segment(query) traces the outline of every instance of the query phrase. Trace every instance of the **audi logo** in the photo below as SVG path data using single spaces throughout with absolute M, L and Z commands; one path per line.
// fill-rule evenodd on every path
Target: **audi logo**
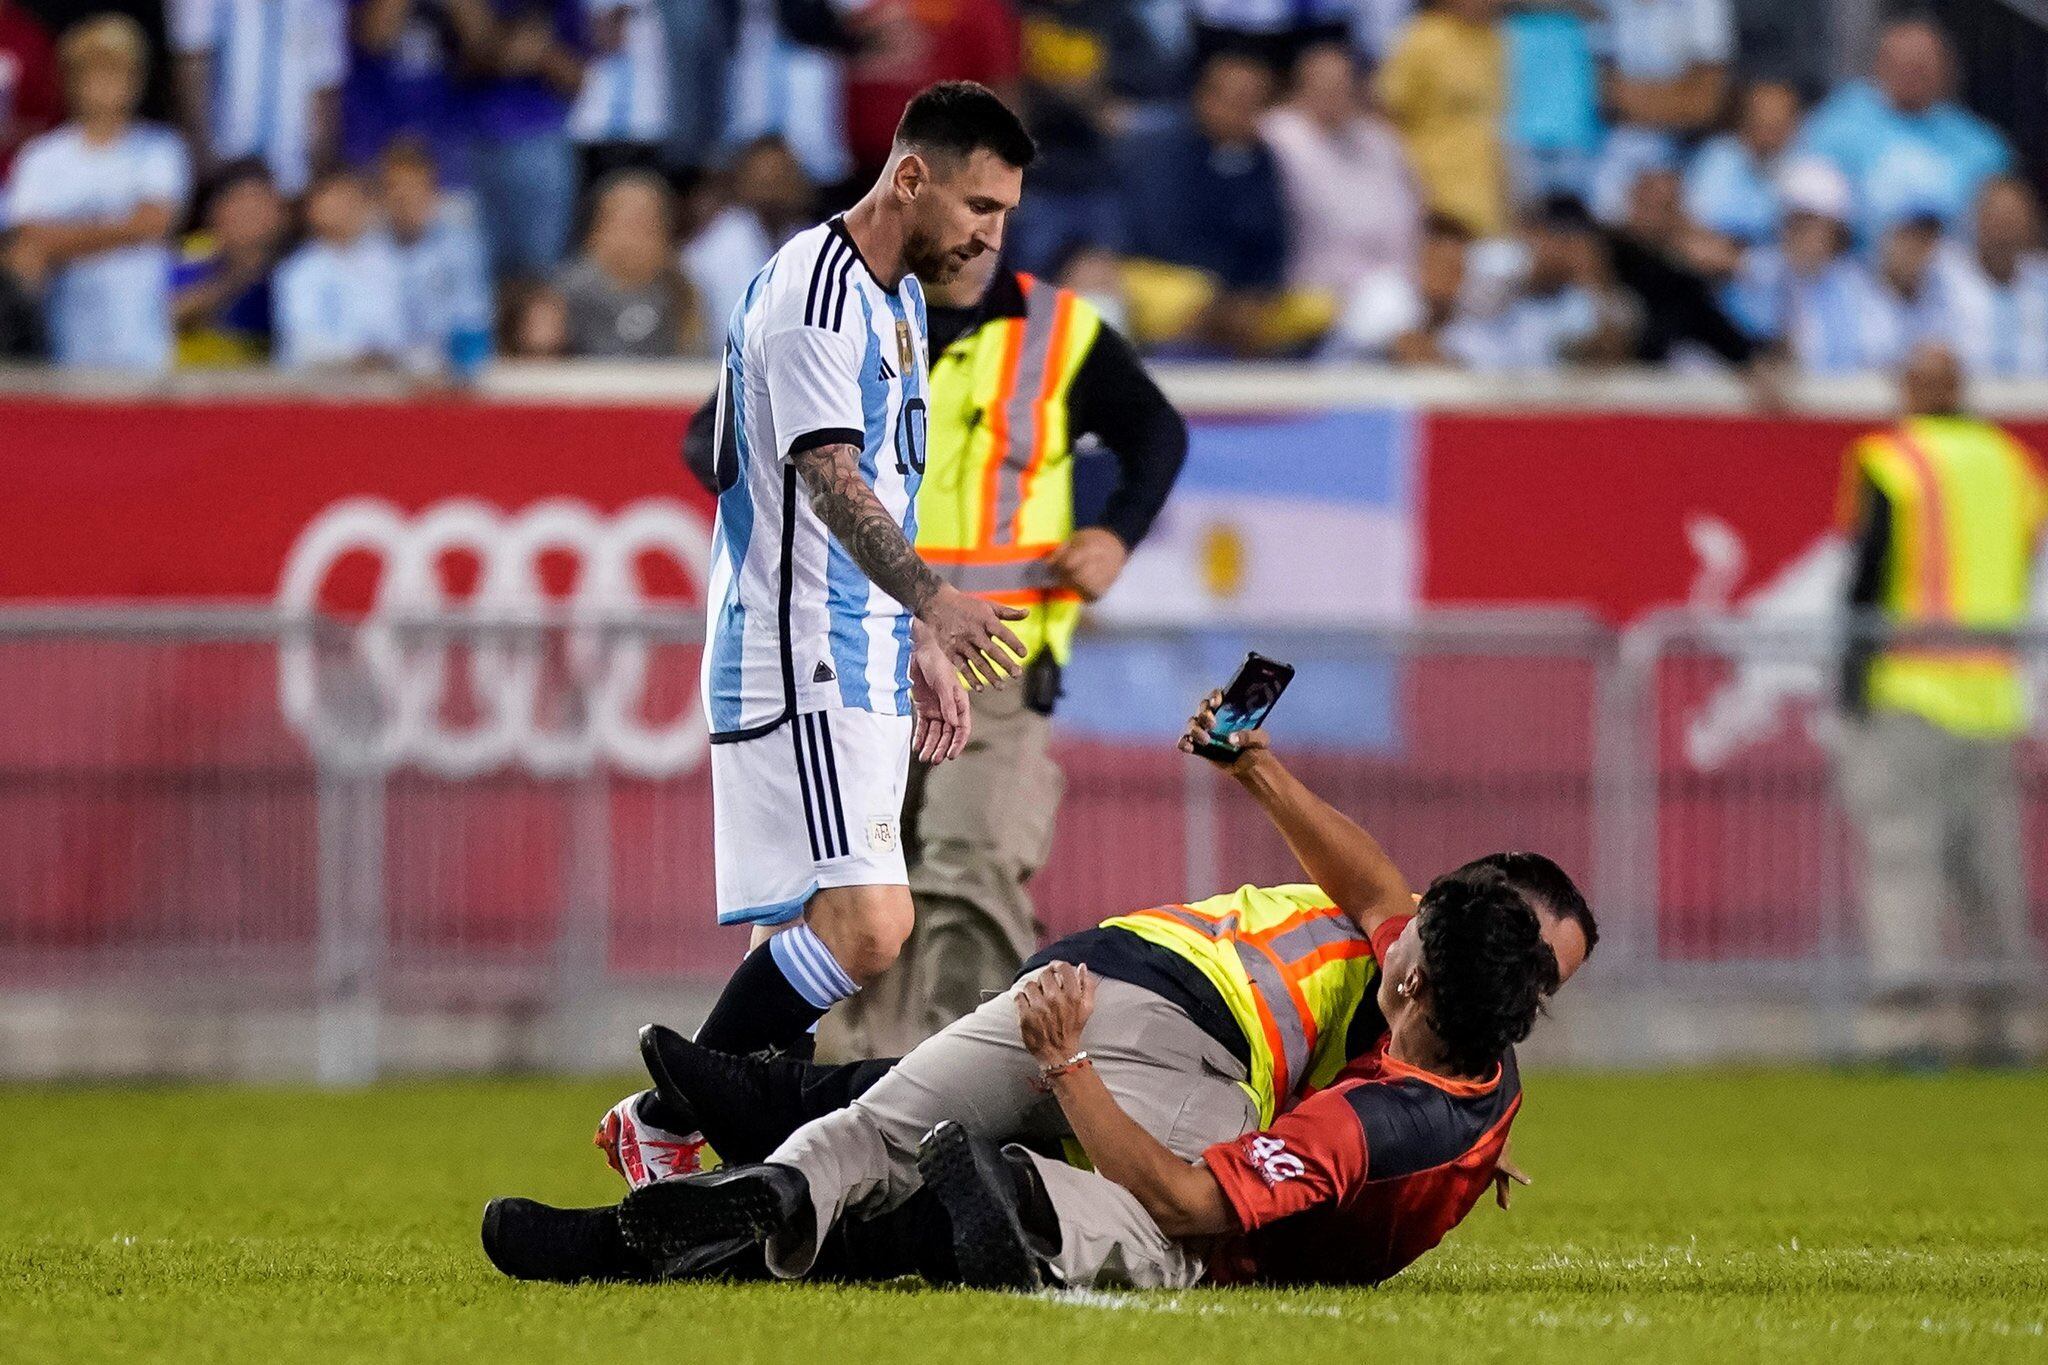
M 635 566 L 649 552 L 670 557 L 700 585 L 707 581 L 712 547 L 702 518 L 675 500 L 647 498 L 606 516 L 580 501 L 553 498 L 509 515 L 477 500 L 452 498 L 411 515 L 378 498 L 356 498 L 333 504 L 307 526 L 290 549 L 276 598 L 287 621 L 304 622 L 320 612 L 322 587 L 347 556 L 367 553 L 382 569 L 367 617 L 348 636 L 347 656 L 338 668 L 317 631 L 291 628 L 280 645 L 278 684 L 284 718 L 325 760 L 386 768 L 411 763 L 439 776 L 462 779 L 513 764 L 544 778 L 572 775 L 603 761 L 636 776 L 660 778 L 691 770 L 702 760 L 708 740 L 699 693 L 679 716 L 657 724 L 645 719 L 652 643 L 631 618 L 648 607 Z M 547 621 L 560 621 L 581 708 L 564 724 L 544 724 L 545 630 Z M 473 556 L 481 567 L 473 594 L 458 598 L 446 590 L 438 564 L 452 552 Z M 540 578 L 542 556 L 567 554 L 579 569 L 567 600 L 550 599 Z M 454 651 L 467 649 L 466 705 L 453 707 L 447 694 Z

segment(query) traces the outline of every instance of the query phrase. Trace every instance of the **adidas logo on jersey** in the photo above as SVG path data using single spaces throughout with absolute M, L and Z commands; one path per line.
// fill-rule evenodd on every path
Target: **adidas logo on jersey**
M 878 378 L 884 382 L 898 378 L 897 371 L 890 366 L 887 360 L 884 356 L 879 361 L 880 368 Z
M 821 684 L 836 681 L 836 674 L 828 663 L 821 660 L 814 670 L 812 677 L 814 683 Z

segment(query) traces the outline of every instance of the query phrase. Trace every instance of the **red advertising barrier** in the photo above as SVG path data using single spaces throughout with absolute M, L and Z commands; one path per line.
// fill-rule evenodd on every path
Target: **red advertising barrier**
M 415 401 L 407 402 L 208 401 L 119 404 L 0 397 L 0 601 L 271 598 L 289 547 L 323 510 L 344 499 L 369 493 L 412 513 L 449 498 L 476 498 L 511 512 L 549 498 L 572 497 L 605 514 L 645 497 L 665 497 L 708 511 L 708 501 L 679 467 L 685 408 Z M 1701 569 L 1685 535 L 1688 518 L 1712 517 L 1732 528 L 1747 551 L 1736 597 L 1762 584 L 1828 528 L 1844 449 L 1868 424 L 1813 419 L 1552 413 L 1525 415 L 1438 414 L 1425 418 L 1419 443 L 1424 605 L 1528 603 L 1589 605 L 1616 622 L 1686 598 Z M 2048 449 L 2048 422 L 2014 427 L 2036 449 Z
M 108 404 L 0 398 L 0 600 L 270 599 L 291 545 L 324 510 L 345 499 L 369 493 L 411 513 L 450 498 L 476 498 L 509 511 L 546 499 L 570 497 L 608 514 L 639 498 L 668 497 L 708 512 L 709 501 L 680 466 L 680 446 L 688 412 L 675 408 L 556 406 L 439 401 L 318 403 L 223 401 Z
M 579 593 L 608 553 L 640 600 L 695 602 L 709 505 L 677 461 L 686 408 L 419 401 L 237 401 L 110 403 L 0 397 L 0 603 L 274 601 L 295 572 L 311 585 L 304 600 L 359 611 L 384 591 L 413 606 L 506 592 L 515 606 Z M 282 651 L 225 644 L 154 654 L 133 643 L 72 643 L 60 657 L 41 645 L 0 646 L 0 818 L 8 829 L 0 945 L 85 946 L 117 940 L 308 944 L 316 878 L 316 786 L 305 726 L 286 714 L 296 662 Z M 1695 595 L 1735 605 L 1768 588 L 1829 529 L 1843 450 L 1862 425 L 1813 420 L 1558 413 L 1424 417 L 1414 453 L 1422 569 L 1416 605 L 1585 605 L 1616 625 Z M 1519 673 L 1483 662 L 1408 671 L 1401 753 L 1317 756 L 1307 767 L 1407 859 L 1432 868 L 1507 843 L 1539 846 L 1586 867 L 1592 768 L 1589 670 L 1565 664 Z M 391 941 L 400 948 L 482 944 L 535 953 L 582 892 L 561 846 L 579 814 L 536 754 L 465 777 L 458 735 L 411 755 L 388 790 L 383 875 Z M 1284 850 L 1242 809 L 1226 804 L 1213 836 L 1183 821 L 1185 766 L 1176 754 L 1084 741 L 1067 748 L 1071 791 L 1053 861 L 1036 885 L 1049 929 L 1064 930 L 1182 889 L 1196 837 L 1229 876 L 1291 876 Z M 738 954 L 742 935 L 708 933 L 710 832 L 706 785 L 695 761 L 614 779 L 607 794 L 616 960 L 636 967 L 704 969 Z M 1796 828 L 1764 848 L 1729 848 L 1732 871 L 1687 862 L 1665 866 L 1667 952 L 1682 956 L 1797 955 L 1814 942 L 1813 904 L 1828 893 L 1812 851 L 1841 832 Z M 1804 749 L 1779 766 L 1742 769 L 1674 795 L 1705 830 L 1757 790 L 1807 811 L 1825 805 L 1827 774 Z M 693 650 L 661 656 L 646 700 L 672 721 L 695 690 Z M 2048 449 L 2048 424 L 2030 424 L 2019 435 Z M 1465 718 L 1477 709 L 1495 718 L 1481 734 Z
M 1743 553 L 1739 576 L 1725 587 L 1735 601 L 1764 586 L 1831 528 L 1846 449 L 1872 424 L 1812 419 L 1613 414 L 1437 415 L 1428 420 L 1423 475 L 1424 566 L 1421 596 L 1426 605 L 1539 603 L 1587 605 L 1616 625 L 1636 618 L 1650 608 L 1687 602 L 1705 567 L 1688 540 L 1687 523 L 1711 518 L 1732 532 Z M 2016 424 L 2013 431 L 2036 450 L 2048 450 L 2048 422 Z

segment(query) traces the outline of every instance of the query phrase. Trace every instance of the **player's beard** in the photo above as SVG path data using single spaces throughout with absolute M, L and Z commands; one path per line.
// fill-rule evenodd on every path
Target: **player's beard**
M 949 283 L 956 278 L 966 263 L 966 259 L 957 252 L 943 247 L 933 235 L 913 228 L 905 243 L 905 259 L 911 271 L 922 283 L 940 285 Z

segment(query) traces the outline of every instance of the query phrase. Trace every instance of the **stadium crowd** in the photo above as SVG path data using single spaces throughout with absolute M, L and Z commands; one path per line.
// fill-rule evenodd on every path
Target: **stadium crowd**
M 1907 16 L 1882 28 L 1868 76 L 1829 87 L 1813 7 L 1717 0 L 672 0 L 168 0 L 162 47 L 132 18 L 89 16 L 53 39 L 17 0 L 0 0 L 0 354 L 132 371 L 270 362 L 462 377 L 489 356 L 709 356 L 745 283 L 784 238 L 871 183 L 908 96 L 935 78 L 981 79 L 1023 109 L 1043 151 L 1008 237 L 1011 261 L 1078 289 L 1151 354 L 1353 360 L 1499 371 L 1647 361 L 1839 373 L 1893 368 L 1921 341 L 1946 343 L 1980 376 L 2048 376 L 2048 272 L 2037 200 L 2002 133 L 1958 103 L 1955 53 L 1932 21 Z M 171 76 L 162 121 L 141 115 L 158 62 Z

